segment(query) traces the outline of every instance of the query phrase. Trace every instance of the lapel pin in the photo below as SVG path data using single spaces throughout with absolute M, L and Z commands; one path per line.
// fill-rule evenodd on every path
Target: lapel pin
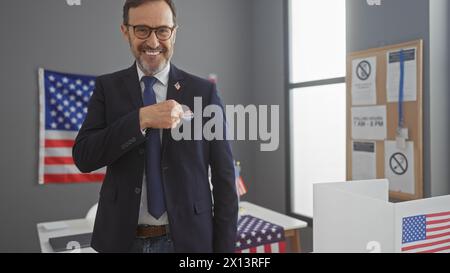
M 178 81 L 175 85 L 176 90 L 179 91 L 180 91 L 181 87 L 180 83 Z

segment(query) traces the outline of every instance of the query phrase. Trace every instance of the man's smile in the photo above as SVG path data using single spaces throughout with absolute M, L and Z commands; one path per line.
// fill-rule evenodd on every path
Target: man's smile
M 142 52 L 149 56 L 156 56 L 161 54 L 162 53 L 164 52 L 161 50 L 145 50 Z

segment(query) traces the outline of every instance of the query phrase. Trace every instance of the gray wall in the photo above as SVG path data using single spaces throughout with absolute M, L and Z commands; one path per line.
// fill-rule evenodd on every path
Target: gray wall
M 252 59 L 252 75 L 253 104 L 260 105 L 280 105 L 280 144 L 279 149 L 273 152 L 261 152 L 259 143 L 253 143 L 249 145 L 254 153 L 254 170 L 253 175 L 249 176 L 249 193 L 247 198 L 254 203 L 261 205 L 280 212 L 285 212 L 286 193 L 285 142 L 285 89 L 284 82 L 285 78 L 284 63 L 284 46 L 283 1 L 279 0 L 254 0 L 252 7 L 252 31 L 251 35 Z
M 448 50 L 450 49 L 449 20 L 449 4 L 447 0 L 430 0 L 430 84 L 430 152 L 431 156 L 430 165 L 430 196 L 436 196 L 445 195 L 450 193 L 450 168 L 448 168 L 450 161 L 450 145 L 448 144 L 450 137 L 450 125 L 449 127 L 450 108 L 448 105 L 450 101 L 450 86 L 449 82 L 450 66 Z
M 38 104 L 37 71 L 38 66 L 61 71 L 97 75 L 111 72 L 130 66 L 132 61 L 128 46 L 122 39 L 120 32 L 122 1 L 101 0 L 91 1 L 82 0 L 82 7 L 68 7 L 63 0 L 19 0 L 0 2 L 0 32 L 3 38 L 0 47 L 2 64 L 0 76 L 1 88 L 0 96 L 1 108 L 0 125 L 2 129 L 0 137 L 0 148 L 2 152 L 0 159 L 0 215 L 2 222 L 0 226 L 0 252 L 40 252 L 35 223 L 58 220 L 82 218 L 91 206 L 97 202 L 100 184 L 76 185 L 55 185 L 41 186 L 37 185 L 38 139 Z M 252 45 L 243 26 L 251 24 L 249 16 L 252 2 L 237 0 L 178 0 L 179 21 L 182 26 L 178 35 L 174 63 L 180 67 L 203 77 L 207 77 L 209 73 L 217 73 L 219 77 L 219 86 L 224 102 L 228 104 L 247 104 L 251 101 L 250 81 L 252 64 L 248 55 Z M 236 158 L 241 160 L 248 172 L 252 172 L 252 151 L 243 143 L 232 143 Z

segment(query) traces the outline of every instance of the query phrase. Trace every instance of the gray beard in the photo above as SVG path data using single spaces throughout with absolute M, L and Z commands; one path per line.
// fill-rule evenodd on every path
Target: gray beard
M 155 69 L 151 69 L 146 63 L 145 61 L 141 59 L 143 57 L 140 57 L 137 61 L 139 66 L 144 73 L 147 75 L 145 76 L 153 76 L 160 72 L 167 66 L 168 62 L 169 61 L 164 60 L 161 64 L 160 66 Z

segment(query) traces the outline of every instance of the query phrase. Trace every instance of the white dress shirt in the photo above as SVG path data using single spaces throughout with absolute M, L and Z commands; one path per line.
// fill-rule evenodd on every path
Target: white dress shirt
M 153 226 L 167 225 L 168 221 L 167 212 L 162 215 L 160 219 L 156 219 L 148 213 L 147 195 L 146 176 L 144 170 L 144 177 L 142 187 L 141 196 L 141 200 L 139 216 L 138 224 L 141 225 L 155 225 Z M 170 66 L 170 62 L 163 70 L 155 75 L 153 76 L 158 80 L 153 87 L 156 97 L 157 104 L 167 100 L 167 93 L 169 78 Z M 142 79 L 145 75 L 145 74 L 140 68 L 138 64 L 136 63 L 138 73 L 138 77 L 140 81 L 141 86 L 142 94 L 143 95 L 145 89 L 145 85 Z M 162 142 L 162 129 L 160 134 Z

